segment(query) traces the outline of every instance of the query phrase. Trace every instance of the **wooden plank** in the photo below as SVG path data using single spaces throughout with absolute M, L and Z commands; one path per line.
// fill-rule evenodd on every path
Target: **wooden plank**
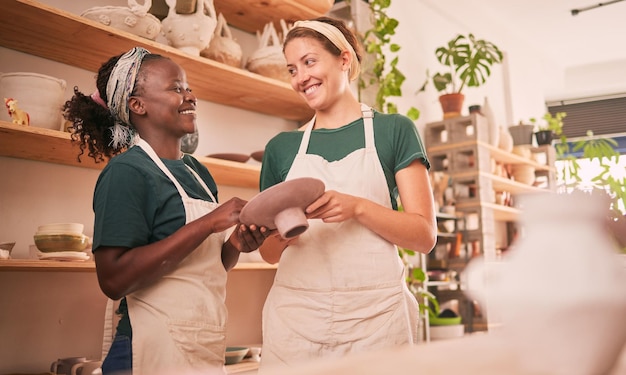
M 71 143 L 70 133 L 30 126 L 25 127 L 0 120 L 0 156 L 11 157 L 66 165 L 85 168 L 100 169 L 104 168 L 105 162 L 97 163 L 85 153 L 78 161 L 79 150 L 78 146 Z M 213 158 L 194 156 L 208 168 L 218 185 L 225 185 L 259 189 L 260 166 L 234 162 Z
M 289 23 L 305 19 L 315 18 L 325 14 L 332 8 L 334 2 L 329 0 L 240 0 L 236 1 L 230 0 L 216 0 L 214 4 L 217 13 L 222 13 L 229 24 L 242 30 L 253 33 L 257 31 L 262 31 L 265 24 L 272 22 L 279 26 L 278 20 L 283 19 Z
M 189 55 L 175 48 L 128 33 L 53 7 L 31 0 L 14 0 L 4 6 L 4 11 L 0 13 L 0 45 L 5 47 L 95 72 L 106 60 L 135 46 L 141 46 L 155 53 L 167 56 L 182 66 L 186 71 L 190 85 L 199 99 L 291 120 L 302 121 L 311 119 L 313 112 L 303 100 L 287 83 L 255 74 L 244 69 L 236 68 L 203 57 Z
M 19 272 L 29 271 L 48 272 L 66 271 L 71 272 L 95 272 L 95 262 L 91 260 L 83 261 L 60 261 L 50 260 L 28 259 L 0 259 L 0 272 L 12 271 Z M 246 270 L 272 270 L 277 268 L 277 266 L 258 262 L 260 263 L 238 263 L 233 270 L 245 271 Z

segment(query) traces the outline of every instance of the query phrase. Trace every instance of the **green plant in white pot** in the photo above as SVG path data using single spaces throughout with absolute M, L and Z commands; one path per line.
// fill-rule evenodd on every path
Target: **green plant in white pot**
M 436 90 L 441 93 L 440 102 L 444 111 L 444 118 L 459 116 L 464 100 L 463 91 L 465 87 L 479 87 L 486 83 L 487 79 L 491 74 L 491 67 L 502 62 L 504 53 L 493 43 L 483 39 L 477 39 L 472 33 L 466 35 L 458 35 L 442 46 L 436 48 L 435 53 L 437 60 L 448 69 L 444 73 L 438 72 L 433 75 L 427 70 L 427 78 L 419 91 L 424 91 L 431 80 Z M 450 101 L 457 104 L 448 105 Z

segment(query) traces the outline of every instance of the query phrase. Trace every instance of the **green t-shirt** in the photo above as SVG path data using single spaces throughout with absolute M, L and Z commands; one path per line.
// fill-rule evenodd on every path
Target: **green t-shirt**
M 418 158 L 429 169 L 430 165 L 422 141 L 412 120 L 405 116 L 397 114 L 383 114 L 375 111 L 374 124 L 374 135 L 376 150 L 384 172 L 389 190 L 392 207 L 397 208 L 397 184 L 395 178 L 395 174 Z M 314 129 L 311 134 L 307 153 L 319 155 L 330 162 L 342 159 L 352 152 L 365 146 L 364 124 L 362 118 L 336 129 Z M 264 190 L 285 180 L 297 153 L 304 133 L 303 131 L 291 131 L 280 133 L 269 141 L 264 152 L 260 181 L 260 189 Z
M 111 159 L 100 175 L 96 184 L 93 202 L 95 217 L 93 245 L 94 252 L 102 246 L 124 247 L 132 248 L 152 243 L 168 237 L 185 224 L 185 212 L 180 195 L 174 184 L 169 179 L 140 147 L 136 146 Z M 210 197 L 185 165 L 189 165 L 203 180 L 217 199 L 217 187 L 207 168 L 190 155 L 186 155 L 180 160 L 161 159 L 190 197 L 210 201 Z M 131 327 L 128 317 L 125 299 L 120 302 L 119 312 L 122 316 L 116 332 L 131 336 Z

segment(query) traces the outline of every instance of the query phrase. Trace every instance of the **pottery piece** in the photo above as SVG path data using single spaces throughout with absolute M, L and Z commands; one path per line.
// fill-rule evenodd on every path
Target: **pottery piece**
M 512 177 L 516 181 L 524 184 L 531 185 L 534 183 L 536 178 L 535 173 L 535 167 L 530 165 L 520 164 L 514 164 L 511 168 Z
M 263 157 L 264 153 L 264 150 L 259 150 L 261 151 L 256 151 L 251 154 L 251 157 L 255 160 L 259 162 L 262 162 Z
M 238 68 L 241 66 L 242 56 L 242 48 L 233 37 L 230 29 L 223 14 L 219 13 L 217 20 L 217 25 L 215 29 L 214 34 L 210 42 L 208 47 L 199 52 L 201 56 Z
M 282 182 L 269 188 L 253 197 L 242 209 L 240 215 L 240 220 L 243 224 L 250 225 L 265 226 L 270 229 L 277 229 L 281 236 L 286 239 L 295 237 L 306 231 L 309 225 L 305 214 L 304 209 L 324 193 L 325 189 L 324 183 L 320 179 L 304 177 Z
M 509 127 L 509 131 L 513 139 L 514 145 L 528 145 L 532 144 L 533 135 L 534 129 L 533 125 L 524 124 L 520 123 L 520 124 Z
M 198 146 L 199 142 L 199 133 L 197 129 L 193 132 L 195 133 L 186 134 L 182 137 L 181 142 L 181 151 L 188 154 L 193 154 L 196 150 Z
M 499 145 L 499 141 L 500 131 L 496 121 L 495 114 L 489 102 L 487 97 L 484 98 L 484 103 L 481 109 L 482 114 L 486 117 L 488 126 L 489 142 L 492 146 L 496 147 Z
M 523 209 L 520 222 L 524 235 L 517 240 L 498 265 L 472 261 L 466 268 L 468 284 L 474 292 L 473 297 L 485 298 L 492 307 L 489 314 L 500 316 L 502 325 L 497 334 L 508 343 L 523 361 L 519 362 L 519 373 L 529 374 L 578 375 L 614 373 L 610 370 L 618 359 L 626 341 L 626 326 L 623 321 L 626 314 L 626 295 L 623 288 L 626 282 L 626 270 L 618 261 L 618 249 L 606 233 L 605 221 L 607 202 L 594 195 L 578 191 L 571 194 L 558 194 L 548 193 L 523 195 L 518 198 Z M 480 289 L 473 289 L 481 280 L 485 281 L 482 293 L 475 295 Z
M 89 8 L 81 14 L 81 16 L 138 36 L 151 40 L 155 40 L 161 29 L 161 22 L 153 15 L 148 12 L 152 4 L 152 0 L 145 0 L 143 5 L 139 5 L 136 0 L 128 0 L 128 7 L 112 6 L 102 6 Z
M 208 157 L 220 159 L 244 163 L 248 161 L 250 159 L 250 155 L 245 154 L 229 153 L 213 153 L 215 154 L 210 154 L 206 156 Z
M 61 358 L 55 361 L 51 364 L 50 371 L 54 374 L 58 374 L 71 375 L 71 369 L 74 365 L 88 361 L 85 357 L 68 357 L 66 358 Z
M 217 22 L 213 0 L 206 0 L 198 1 L 195 14 L 180 14 L 176 13 L 176 0 L 165 0 L 169 8 L 168 16 L 162 20 L 162 33 L 170 45 L 190 55 L 199 56 L 201 50 L 205 49 L 209 44 L 213 35 Z
M 62 111 L 66 86 L 66 81 L 54 77 L 36 73 L 26 72 L 13 72 L 0 74 L 0 98 L 12 98 L 19 101 L 19 107 L 29 115 L 29 122 L 30 126 L 38 127 L 56 130 L 61 130 L 63 122 Z M 0 119 L 8 122 L 12 121 L 7 111 L 2 111 L 3 115 Z
M 512 151 L 514 146 L 513 141 L 513 139 L 509 131 L 504 126 L 500 126 L 499 132 L 500 131 L 498 146 L 501 149 L 507 152 L 511 152 Z
M 257 38 L 259 42 L 259 47 L 250 56 L 246 64 L 246 69 L 252 72 L 289 83 L 290 81 L 290 76 L 286 67 L 286 61 L 282 49 L 282 37 L 279 36 L 272 22 L 265 24 L 262 34 L 257 31 Z M 284 20 L 280 20 L 283 28 L 283 35 L 285 35 L 288 29 Z

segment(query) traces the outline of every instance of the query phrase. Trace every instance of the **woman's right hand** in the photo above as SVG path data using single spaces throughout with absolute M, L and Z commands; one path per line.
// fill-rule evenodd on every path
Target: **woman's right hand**
M 214 233 L 226 230 L 239 223 L 239 215 L 243 207 L 248 201 L 235 197 L 234 197 L 221 204 L 214 210 L 205 216 L 212 221 L 212 227 Z

